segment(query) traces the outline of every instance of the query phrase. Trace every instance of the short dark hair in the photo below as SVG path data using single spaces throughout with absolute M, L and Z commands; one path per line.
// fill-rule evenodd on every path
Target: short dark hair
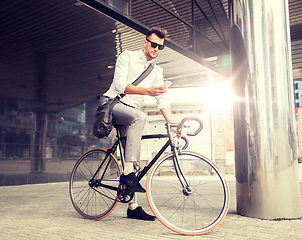
M 164 29 L 160 27 L 155 26 L 157 27 L 153 27 L 149 29 L 147 34 L 146 37 L 147 38 L 153 34 L 154 34 L 158 37 L 165 40 L 169 40 L 168 36 L 169 37 L 167 30 Z

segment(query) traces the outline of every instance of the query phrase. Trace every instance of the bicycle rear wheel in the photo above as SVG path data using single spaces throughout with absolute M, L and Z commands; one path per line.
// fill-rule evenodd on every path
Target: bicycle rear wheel
M 209 232 L 216 228 L 223 220 L 227 213 L 229 206 L 229 191 L 227 183 L 219 170 L 215 164 L 205 157 L 197 153 L 185 150 L 179 152 L 180 163 L 184 175 L 191 189 L 188 191 L 183 188 L 177 176 L 173 162 L 175 156 L 172 152 L 165 155 L 156 162 L 151 169 L 148 175 L 146 189 L 148 202 L 153 212 L 160 221 L 168 228 L 180 234 L 187 235 L 201 235 Z
M 119 186 L 119 179 L 122 172 L 119 164 L 115 157 L 112 154 L 108 155 L 106 150 L 102 149 L 92 149 L 83 154 L 76 163 L 72 171 L 69 184 L 69 192 L 72 203 L 77 212 L 83 217 L 88 219 L 97 220 L 105 217 L 111 213 L 118 203 L 118 195 L 116 190 Z M 93 179 L 93 177 L 96 172 L 96 175 Z

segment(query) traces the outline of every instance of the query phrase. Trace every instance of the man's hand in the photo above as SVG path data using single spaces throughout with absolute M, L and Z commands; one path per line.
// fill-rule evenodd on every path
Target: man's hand
M 174 123 L 174 121 L 172 117 L 172 113 L 170 108 L 164 108 L 160 109 L 160 110 L 166 121 L 170 123 Z M 183 133 L 178 133 L 177 129 L 178 128 L 174 127 L 170 129 L 173 131 L 176 135 L 177 133 L 178 138 L 181 138 L 182 134 Z
M 125 89 L 124 93 L 127 94 L 147 95 L 152 96 L 158 96 L 163 94 L 167 92 L 167 88 L 163 86 L 154 86 L 147 88 L 137 86 L 131 85 L 133 84 L 128 84 Z
M 177 136 L 179 140 L 182 136 L 182 132 L 178 133 L 180 132 L 178 132 L 176 127 L 171 127 L 172 132 L 174 132 Z
M 153 87 L 149 87 L 148 90 L 149 94 L 147 95 L 152 96 L 158 96 L 164 94 L 166 91 L 167 93 L 167 88 L 163 86 L 151 86 Z

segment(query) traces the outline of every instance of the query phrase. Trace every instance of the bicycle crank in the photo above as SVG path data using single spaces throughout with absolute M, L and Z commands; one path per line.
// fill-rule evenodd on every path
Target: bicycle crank
M 128 203 L 132 200 L 134 196 L 134 192 L 130 191 L 125 185 L 120 185 L 118 192 L 118 196 L 119 196 L 118 198 L 120 202 L 124 203 Z

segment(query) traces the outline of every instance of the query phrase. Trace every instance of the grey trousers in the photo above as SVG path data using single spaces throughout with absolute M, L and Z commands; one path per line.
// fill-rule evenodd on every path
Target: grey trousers
M 125 162 L 139 163 L 140 159 L 141 142 L 141 138 L 144 128 L 146 120 L 146 114 L 139 110 L 125 105 L 121 103 L 117 103 L 113 109 L 113 124 L 119 128 L 121 136 L 127 136 L 127 140 L 122 142 L 124 153 Z

